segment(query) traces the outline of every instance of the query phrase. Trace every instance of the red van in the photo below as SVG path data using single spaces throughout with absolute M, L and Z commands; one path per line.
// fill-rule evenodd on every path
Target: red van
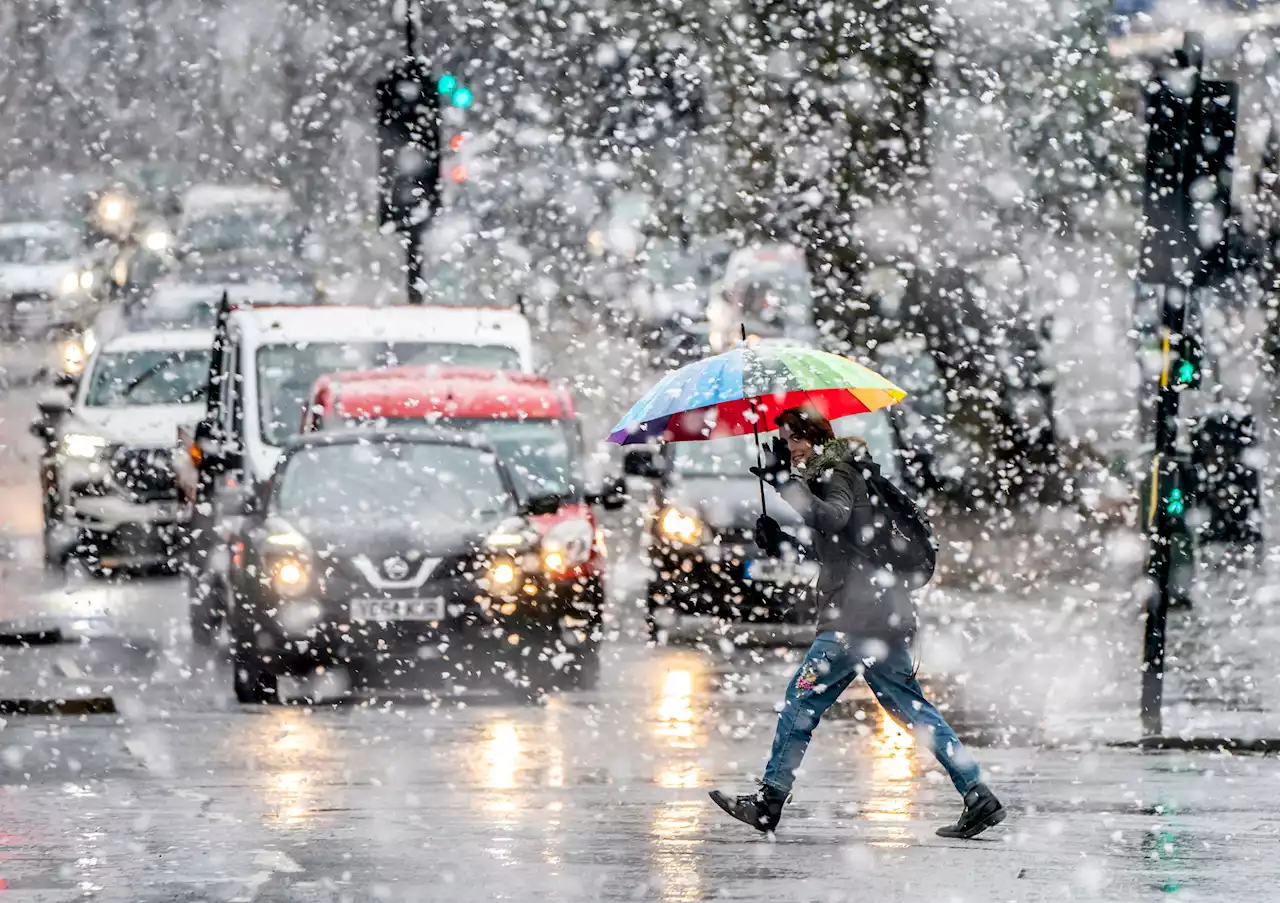
M 589 493 L 583 483 L 584 445 L 571 393 L 541 376 L 525 373 L 461 367 L 408 367 L 329 374 L 316 381 L 300 432 L 367 427 L 400 429 L 421 425 L 480 431 L 492 442 L 527 498 L 555 495 L 562 501 L 556 513 L 530 518 L 542 534 L 543 562 L 561 598 L 573 598 L 575 608 L 589 614 L 592 627 L 597 626 L 604 597 L 605 544 L 591 504 L 615 509 L 624 503 L 620 491 Z

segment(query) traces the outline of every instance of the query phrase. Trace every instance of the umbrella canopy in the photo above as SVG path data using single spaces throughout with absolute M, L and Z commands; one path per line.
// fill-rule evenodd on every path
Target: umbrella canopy
M 809 403 L 829 419 L 869 412 L 899 402 L 907 393 L 875 372 L 847 358 L 805 347 L 745 345 L 668 373 L 624 415 L 608 436 L 610 441 L 621 445 L 641 443 L 658 438 L 673 442 L 703 440 L 776 429 L 775 416 L 787 409 Z

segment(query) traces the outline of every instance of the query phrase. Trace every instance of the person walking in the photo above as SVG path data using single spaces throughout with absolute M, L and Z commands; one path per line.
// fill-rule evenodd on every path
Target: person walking
M 936 830 L 943 837 L 970 838 L 1005 819 L 1005 809 L 981 778 L 979 768 L 947 722 L 925 696 L 915 674 L 909 644 L 918 623 L 907 574 L 885 569 L 887 541 L 897 542 L 908 535 L 898 529 L 901 518 L 887 517 L 870 488 L 883 486 L 878 469 L 861 440 L 836 439 L 830 423 L 811 405 L 781 411 L 776 420 L 779 430 L 763 465 L 750 471 L 773 486 L 813 532 L 813 555 L 818 560 L 818 634 L 787 688 L 765 772 L 757 792 L 735 797 L 714 789 L 710 798 L 729 815 L 764 833 L 776 830 L 810 740 L 823 715 L 857 677 L 862 676 L 892 720 L 926 740 L 963 799 L 963 810 L 956 823 Z M 756 540 L 766 555 L 780 556 L 784 537 L 776 521 L 763 515 L 757 523 Z M 927 542 L 927 527 L 911 509 Z M 927 575 L 932 573 L 931 545 Z

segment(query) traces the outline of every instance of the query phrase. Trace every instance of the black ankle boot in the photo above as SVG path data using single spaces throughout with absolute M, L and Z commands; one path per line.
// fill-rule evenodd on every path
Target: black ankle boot
M 761 782 L 759 789 L 753 794 L 731 797 L 717 790 L 709 792 L 711 799 L 729 815 L 763 833 L 773 832 L 779 823 L 782 810 L 790 795 Z
M 964 810 L 956 824 L 942 827 L 936 830 L 937 835 L 945 837 L 968 839 L 976 836 L 989 827 L 995 826 L 1004 820 L 1006 813 L 1000 802 L 986 785 L 979 783 L 964 796 Z

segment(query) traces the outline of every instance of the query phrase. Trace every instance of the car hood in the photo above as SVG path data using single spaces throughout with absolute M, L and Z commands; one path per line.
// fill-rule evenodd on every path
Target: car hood
M 412 564 L 422 558 L 451 558 L 474 553 L 491 531 L 493 524 L 483 523 L 444 526 L 434 522 L 428 515 L 413 519 L 389 519 L 383 514 L 372 513 L 367 518 L 335 517 L 296 517 L 287 520 L 288 525 L 305 538 L 319 557 L 337 562 L 348 561 L 362 556 L 380 569 L 384 560 L 393 557 L 401 557 Z
M 666 496 L 670 503 L 696 511 L 705 523 L 717 530 L 751 530 L 761 513 L 760 482 L 755 477 L 749 476 L 686 477 L 673 484 Z M 802 523 L 795 511 L 771 488 L 765 486 L 765 497 L 768 514 L 784 526 L 798 526 Z
M 0 291 L 11 293 L 18 292 L 56 292 L 62 279 L 76 269 L 73 262 L 58 262 L 60 263 L 34 265 L 12 264 L 0 266 Z
M 101 436 L 110 443 L 141 447 L 171 448 L 177 444 L 177 431 L 180 426 L 191 427 L 198 422 L 205 409 L 203 404 L 180 405 L 142 405 L 130 407 L 77 407 L 61 427 L 60 433 L 83 433 Z

